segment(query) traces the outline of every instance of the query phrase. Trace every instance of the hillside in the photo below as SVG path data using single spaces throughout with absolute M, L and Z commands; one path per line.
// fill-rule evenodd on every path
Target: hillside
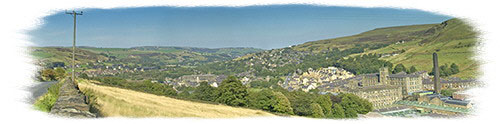
M 250 53 L 261 51 L 261 49 L 249 48 L 217 48 L 213 49 L 207 48 L 177 47 L 168 47 L 147 46 L 143 47 L 123 48 L 106 48 L 84 47 L 78 47 L 75 56 L 77 64 L 82 64 L 98 62 L 105 62 L 109 65 L 116 64 L 130 64 L 138 66 L 154 66 L 177 65 L 192 66 L 204 63 L 228 60 Z M 66 65 L 69 65 L 71 61 L 71 53 L 72 49 L 69 47 L 32 47 L 30 54 L 39 60 L 47 64 L 54 62 L 65 62 Z
M 219 105 L 200 103 L 176 99 L 163 96 L 159 96 L 151 94 L 113 87 L 103 86 L 95 84 L 100 82 L 84 80 L 79 80 L 79 86 L 82 91 L 87 94 L 93 94 L 92 98 L 97 98 L 97 106 L 103 116 L 108 117 L 189 117 L 212 118 L 244 117 L 267 116 L 274 116 L 273 114 L 259 110 L 256 110 Z
M 69 65 L 72 59 L 72 49 L 68 47 L 32 47 L 30 48 L 31 52 L 30 54 L 36 59 L 40 61 L 48 63 L 53 62 L 65 62 L 66 65 Z M 89 51 L 80 49 L 76 49 L 75 56 L 75 62 L 78 63 L 83 63 L 94 62 L 98 60 L 108 60 L 108 57 Z
M 423 25 L 417 25 L 403 26 L 393 27 L 379 28 L 361 33 L 356 35 L 349 36 L 322 40 L 307 42 L 303 44 L 292 46 L 292 50 L 303 51 L 307 51 L 318 52 L 335 48 L 341 49 L 342 50 L 352 48 L 357 46 L 366 45 L 374 46 L 375 45 L 387 45 L 395 43 L 399 41 L 419 40 L 428 37 L 434 33 L 428 31 L 428 30 L 438 24 L 425 24 Z
M 452 19 L 435 25 L 426 32 L 432 32 L 432 35 L 431 35 L 422 39 L 414 40 L 406 40 L 405 42 L 397 43 L 378 49 L 367 51 L 361 54 L 375 53 L 387 55 L 381 58 L 381 59 L 389 61 L 395 64 L 403 64 L 407 67 L 415 66 L 419 70 L 425 70 L 430 72 L 432 68 L 432 53 L 437 51 L 440 65 L 456 63 L 460 68 L 460 73 L 453 75 L 453 77 L 468 78 L 474 78 L 479 75 L 478 68 L 479 70 L 479 61 L 472 59 L 475 56 L 474 49 L 478 42 L 477 37 L 477 33 L 473 31 L 473 27 L 458 19 Z
M 352 57 L 357 55 L 373 53 L 377 55 L 382 55 L 379 59 L 391 62 L 394 65 L 402 63 L 408 68 L 412 66 L 416 66 L 417 70 L 425 70 L 430 72 L 432 67 L 432 53 L 437 51 L 439 57 L 440 65 L 456 63 L 460 69 L 460 73 L 450 76 L 464 78 L 475 78 L 478 74 L 479 62 L 472 59 L 474 56 L 474 48 L 477 43 L 477 33 L 473 31 L 472 27 L 458 19 L 451 19 L 439 24 L 428 24 L 379 28 L 351 36 L 329 39 L 308 42 L 298 45 L 279 49 L 275 49 L 246 55 L 233 60 L 210 65 L 209 69 L 204 70 L 220 70 L 224 68 L 232 68 L 240 73 L 253 73 L 257 75 L 265 75 L 284 76 L 298 69 L 316 68 L 321 67 L 337 65 L 338 61 L 333 59 Z M 229 73 L 223 72 L 219 71 L 219 73 Z

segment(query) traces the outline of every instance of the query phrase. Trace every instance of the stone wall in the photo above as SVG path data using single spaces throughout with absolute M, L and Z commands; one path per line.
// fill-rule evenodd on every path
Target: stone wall
M 86 118 L 95 118 L 96 114 L 90 112 L 90 107 L 86 102 L 86 98 L 79 90 L 76 84 L 72 83 L 70 78 L 66 78 L 59 90 L 59 96 L 56 102 L 52 108 L 51 109 L 50 114 L 67 117 Z

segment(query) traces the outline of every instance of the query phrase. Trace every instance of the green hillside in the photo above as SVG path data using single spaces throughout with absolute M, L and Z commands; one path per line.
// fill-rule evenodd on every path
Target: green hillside
M 31 54 L 34 58 L 43 62 L 49 63 L 54 62 L 63 62 L 67 65 L 69 65 L 72 59 L 72 49 L 68 47 L 31 47 L 30 49 L 31 51 L 30 55 Z M 98 60 L 105 60 L 109 59 L 105 56 L 89 51 L 80 49 L 76 49 L 75 56 L 75 62 L 78 63 L 85 63 L 94 62 Z
M 292 49 L 299 51 L 308 51 L 317 52 L 331 49 L 338 48 L 342 50 L 355 47 L 361 45 L 372 45 L 370 46 L 377 45 L 382 46 L 392 44 L 401 41 L 419 40 L 430 36 L 434 33 L 428 31 L 438 24 L 426 24 L 424 25 L 419 25 L 401 26 L 395 27 L 379 28 L 365 32 L 355 35 L 337 38 L 314 41 L 308 42 L 292 47 Z
M 391 56 L 382 57 L 383 60 L 387 60 L 395 64 L 403 63 L 407 67 L 414 66 L 419 70 L 431 71 L 432 67 L 432 53 L 437 51 L 440 65 L 456 63 L 460 68 L 460 73 L 453 75 L 453 77 L 470 78 L 476 78 L 479 74 L 479 61 L 472 59 L 475 56 L 474 49 L 478 42 L 477 36 L 477 32 L 474 32 L 472 27 L 459 19 L 452 19 L 433 26 L 426 32 L 432 32 L 432 35 L 429 36 L 422 39 L 414 40 L 408 40 L 403 43 L 392 44 L 388 46 L 379 49 L 366 51 L 362 54 L 372 53 L 383 54 L 394 54 Z

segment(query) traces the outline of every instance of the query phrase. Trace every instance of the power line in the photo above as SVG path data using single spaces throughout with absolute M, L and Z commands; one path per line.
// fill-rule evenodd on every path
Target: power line
M 74 24 L 73 29 L 74 27 L 73 34 L 73 39 L 72 56 L 72 82 L 75 83 L 75 52 L 76 36 L 76 19 L 77 15 L 83 15 L 83 13 L 81 10 L 79 13 L 74 11 L 74 10 L 71 12 L 67 12 L 66 10 L 65 14 L 69 14 L 73 16 L 73 20 Z

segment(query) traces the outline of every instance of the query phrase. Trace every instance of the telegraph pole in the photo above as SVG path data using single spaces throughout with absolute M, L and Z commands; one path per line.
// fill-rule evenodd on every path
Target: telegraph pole
M 75 52 L 76 46 L 75 48 L 76 40 L 76 19 L 77 15 L 83 15 L 83 12 L 81 11 L 78 13 L 73 10 L 72 12 L 67 12 L 66 10 L 65 14 L 69 14 L 73 16 L 73 22 L 74 24 L 73 29 L 74 27 L 73 34 L 73 39 L 72 56 L 72 82 L 75 83 Z

